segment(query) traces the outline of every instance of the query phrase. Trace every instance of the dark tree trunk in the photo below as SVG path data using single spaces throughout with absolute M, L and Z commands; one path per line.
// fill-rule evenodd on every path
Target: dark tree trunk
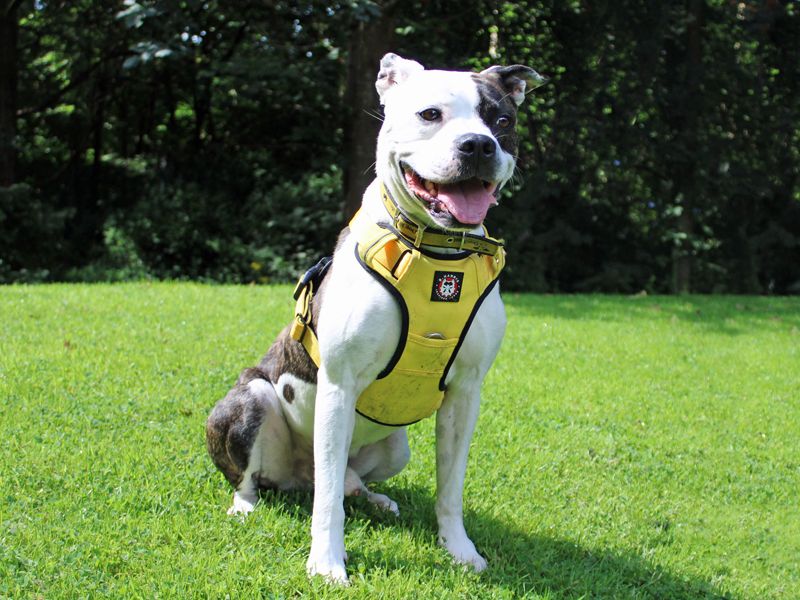
M 126 125 L 120 128 L 119 137 L 119 141 L 120 153 L 122 157 L 127 158 L 131 156 L 130 148 L 131 144 L 130 142 L 131 138 L 130 134 L 132 127 L 129 121 L 129 114 L 128 103 L 124 98 L 119 104 L 120 121 Z
M 393 30 L 393 7 L 390 3 L 383 5 L 380 16 L 367 21 L 359 21 L 351 36 L 348 50 L 347 81 L 344 102 L 347 112 L 344 123 L 344 176 L 343 185 L 345 205 L 345 215 L 349 219 L 359 208 L 364 190 L 375 177 L 373 164 L 375 160 L 376 140 L 381 121 L 375 116 L 379 109 L 378 97 L 374 86 L 378 71 L 380 58 L 391 49 L 391 41 Z
M 677 225 L 678 232 L 685 236 L 681 243 L 673 249 L 673 281 L 672 292 L 676 294 L 687 294 L 691 292 L 692 272 L 692 258 L 691 239 L 694 229 L 694 221 L 691 214 L 690 201 L 684 194 L 683 205 L 683 211 L 678 218 Z
M 681 195 L 682 210 L 677 223 L 678 232 L 684 235 L 682 242 L 673 252 L 673 293 L 684 294 L 692 292 L 693 259 L 694 213 L 698 191 L 697 178 L 698 143 L 697 139 L 698 111 L 701 100 L 702 52 L 703 0 L 688 0 L 687 5 L 686 89 L 684 99 L 684 118 L 681 135 L 685 154 L 678 172 L 677 188 Z
M 17 124 L 16 120 L 17 102 L 17 89 L 18 73 L 17 56 L 18 18 L 17 9 L 18 1 L 0 2 L 0 187 L 8 187 L 16 182 L 16 142 Z
M 96 81 L 94 89 L 92 125 L 92 140 L 93 156 L 90 187 L 90 207 L 96 214 L 100 201 L 100 187 L 102 175 L 102 159 L 104 140 L 105 111 L 107 86 L 105 73 L 100 72 Z

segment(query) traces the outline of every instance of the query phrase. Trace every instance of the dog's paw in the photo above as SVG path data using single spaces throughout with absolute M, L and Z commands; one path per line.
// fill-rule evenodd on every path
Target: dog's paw
M 326 582 L 333 584 L 344 586 L 349 586 L 349 580 L 346 573 L 344 561 L 346 560 L 346 553 L 342 556 L 335 556 L 336 553 L 330 550 L 316 551 L 313 546 L 306 565 L 306 570 L 310 578 L 319 575 L 324 578 Z
M 240 494 L 238 491 L 233 494 L 233 505 L 228 509 L 227 514 L 232 516 L 236 515 L 245 516 L 253 511 L 258 498 L 256 495 Z
M 390 512 L 399 518 L 400 512 L 397 503 L 387 496 L 385 495 L 372 492 L 368 492 L 366 497 L 368 501 L 382 509 Z
M 456 563 L 471 568 L 476 572 L 481 572 L 487 568 L 488 564 L 485 558 L 478 553 L 473 543 L 468 537 L 456 535 L 450 538 L 440 534 L 439 540 L 439 544 L 445 548 L 451 555 Z

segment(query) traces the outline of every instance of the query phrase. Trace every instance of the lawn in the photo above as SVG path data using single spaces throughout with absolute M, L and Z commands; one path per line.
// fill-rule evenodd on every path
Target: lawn
M 435 543 L 433 419 L 411 427 L 412 461 L 404 473 L 376 487 L 399 502 L 401 517 L 383 514 L 361 499 L 347 499 L 346 539 L 352 588 L 335 590 L 305 576 L 304 566 L 309 540 L 311 497 L 307 494 L 267 494 L 247 521 L 225 515 L 232 491 L 205 454 L 203 425 L 206 415 L 244 367 L 255 363 L 291 313 L 290 286 L 246 287 L 148 283 L 115 285 L 0 286 L 0 598 L 231 598 L 320 596 L 350 598 L 798 598 L 800 581 L 800 299 L 735 297 L 633 297 L 505 295 L 510 323 L 503 349 L 484 387 L 484 403 L 472 449 L 465 497 L 467 529 L 491 565 L 484 574 L 462 572 Z

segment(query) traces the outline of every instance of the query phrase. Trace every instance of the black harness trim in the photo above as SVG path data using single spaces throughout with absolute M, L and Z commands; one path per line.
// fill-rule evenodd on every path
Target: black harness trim
M 361 259 L 358 249 L 358 244 L 355 245 L 355 256 L 360 265 L 389 292 L 398 302 L 401 312 L 402 323 L 400 339 L 393 355 L 386 367 L 379 373 L 376 379 L 381 379 L 387 377 L 391 372 L 399 360 L 404 350 L 408 336 L 409 320 L 409 315 L 407 306 L 400 292 L 395 288 L 385 279 L 373 270 Z
M 487 287 L 478 299 L 470 315 L 465 324 L 455 348 L 452 353 L 441 378 L 439 384 L 439 389 L 446 392 L 446 386 L 445 381 L 449 371 L 462 345 L 474 319 L 483 302 L 495 287 L 498 282 L 498 278 L 496 277 Z

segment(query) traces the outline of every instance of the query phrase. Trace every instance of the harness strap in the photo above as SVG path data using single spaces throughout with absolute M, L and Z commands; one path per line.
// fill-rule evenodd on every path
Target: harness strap
M 318 339 L 312 325 L 312 307 L 313 295 L 319 288 L 331 262 L 332 257 L 325 257 L 301 277 L 294 291 L 294 296 L 296 300 L 295 315 L 290 328 L 290 337 L 301 343 L 316 366 L 320 367 L 321 361 Z
M 493 257 L 493 271 L 495 278 L 502 269 L 505 261 L 504 244 L 502 240 L 461 232 L 448 232 L 426 228 L 414 222 L 403 213 L 391 197 L 385 185 L 381 184 L 381 192 L 383 203 L 392 219 L 394 231 L 418 249 L 422 245 L 443 248 L 449 248 Z M 319 368 L 321 361 L 318 339 L 312 323 L 312 315 L 313 295 L 319 290 L 332 258 L 326 256 L 301 277 L 294 291 L 294 297 L 296 301 L 295 314 L 290 330 L 290 336 L 304 347 L 314 364 Z M 400 265 L 403 254 L 393 267 L 392 271 Z M 393 234 L 384 229 L 388 236 Z M 393 271 L 392 276 L 397 277 Z
M 297 341 L 301 343 L 316 366 L 319 367 L 321 362 L 318 339 L 311 325 L 310 299 L 312 295 L 311 286 L 306 286 L 302 291 L 296 305 L 295 316 L 290 329 L 290 336 Z
M 391 196 L 383 183 L 381 183 L 381 194 L 383 203 L 393 221 L 393 227 L 406 239 L 418 248 L 422 245 L 444 248 L 449 248 L 492 256 L 496 256 L 503 249 L 504 241 L 485 236 L 481 236 L 465 232 L 450 232 L 428 229 L 414 222 L 402 212 Z

